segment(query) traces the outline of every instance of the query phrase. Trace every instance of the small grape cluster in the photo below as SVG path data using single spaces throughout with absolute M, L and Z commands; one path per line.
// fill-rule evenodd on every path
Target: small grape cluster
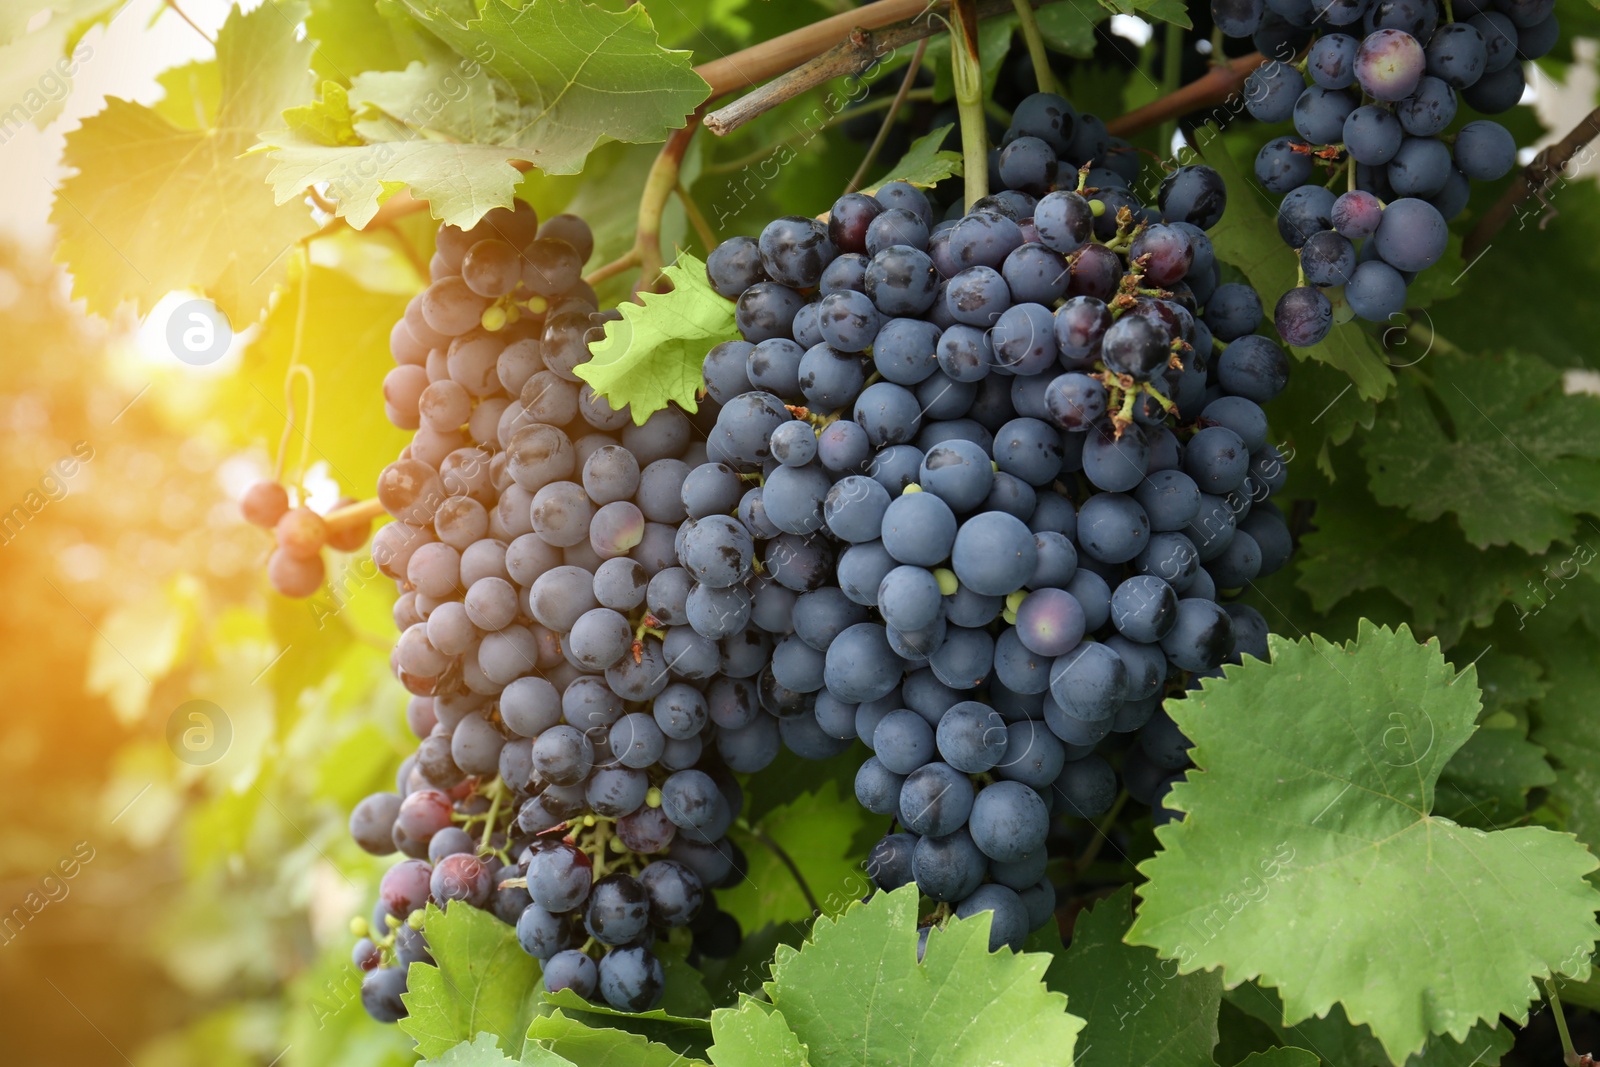
M 1442 257 L 1448 237 L 1447 223 L 1467 206 L 1470 180 L 1499 180 L 1515 165 L 1517 145 L 1507 128 L 1489 119 L 1471 120 L 1448 134 L 1461 99 L 1481 113 L 1498 114 L 1517 104 L 1526 86 L 1521 62 L 1547 54 L 1560 34 L 1552 0 L 1404 0 L 1212 0 L 1216 24 L 1229 36 L 1261 36 L 1264 26 L 1278 56 L 1307 51 L 1296 64 L 1276 58 L 1249 74 L 1245 88 L 1247 110 L 1261 122 L 1293 121 L 1297 136 L 1278 136 L 1260 148 L 1254 173 L 1267 191 L 1283 195 L 1276 220 L 1281 238 L 1299 253 L 1301 284 L 1282 295 L 1274 312 L 1282 340 L 1295 347 L 1317 344 L 1335 324 L 1356 317 L 1382 323 L 1405 308 L 1408 284 Z M 1273 35 L 1280 22 L 1294 32 L 1281 40 Z
M 1118 793 L 1117 759 L 1130 794 L 1155 806 L 1186 762 L 1186 743 L 1160 703 L 1231 658 L 1266 655 L 1266 621 L 1251 607 L 1218 599 L 1283 566 L 1293 549 L 1287 523 L 1269 497 L 1287 477 L 1261 407 L 1287 384 L 1288 360 L 1278 343 L 1257 333 L 1263 305 L 1248 285 L 1224 283 L 1206 231 L 1222 217 L 1227 195 L 1217 171 L 1188 165 L 1164 176 L 1155 208 L 1134 197 L 1138 158 L 1113 146 L 1101 122 L 1042 92 L 1024 99 L 991 162 L 993 195 L 938 212 L 926 193 L 901 181 L 836 201 L 826 222 L 788 216 L 720 245 L 706 261 L 710 285 L 735 302 L 740 339 L 715 346 L 704 364 L 704 388 L 717 412 L 705 466 L 690 475 L 718 488 L 681 528 L 673 603 L 649 593 L 652 614 L 679 613 L 706 639 L 754 633 L 772 648 L 754 680 L 717 683 L 739 694 L 736 718 L 713 704 L 721 756 L 738 771 L 759 771 L 784 744 L 805 758 L 834 756 L 858 738 L 873 751 L 855 779 L 858 801 L 899 825 L 872 850 L 868 872 L 886 890 L 913 882 L 948 915 L 993 911 L 992 946 L 1017 945 L 1052 914 L 1055 893 L 1044 871 L 1052 813 L 1092 819 L 1108 811 Z
M 326 565 L 321 551 L 325 546 L 342 552 L 355 552 L 365 544 L 370 533 L 371 519 L 358 512 L 358 502 L 348 498 L 341 499 L 332 513 L 323 515 L 304 505 L 291 508 L 289 490 L 277 480 L 260 480 L 247 487 L 240 499 L 241 514 L 247 522 L 272 532 L 275 546 L 268 558 L 267 574 L 270 585 L 281 595 L 296 598 L 310 597 L 322 586 L 326 576 Z
M 405 856 L 383 876 L 378 901 L 355 949 L 367 1011 L 384 1022 L 403 1017 L 407 967 L 430 958 L 420 927 L 425 904 L 484 908 L 515 928 L 523 949 L 543 962 L 544 984 L 634 1011 L 654 1007 L 665 989 L 656 940 L 674 938 L 692 954 L 727 955 L 741 940 L 736 922 L 714 905 L 713 889 L 743 878 L 743 854 L 723 836 L 743 804 L 739 784 L 704 748 L 709 722 L 702 686 L 749 654 L 737 639 L 683 659 L 678 628 L 651 614 L 643 602 L 654 577 L 674 566 L 687 477 L 706 457 L 703 436 L 678 407 L 656 412 L 639 425 L 593 392 L 575 373 L 605 320 L 580 272 L 594 245 L 582 220 L 561 215 L 542 221 L 520 204 L 491 212 L 473 229 L 440 228 L 428 288 L 412 301 L 389 339 L 397 365 L 383 383 L 388 416 L 415 436 L 378 480 L 378 499 L 394 520 L 373 535 L 373 561 L 399 587 L 392 669 L 411 694 L 407 721 L 421 744 L 397 772 L 396 789 L 364 798 L 351 815 L 351 835 L 371 854 Z

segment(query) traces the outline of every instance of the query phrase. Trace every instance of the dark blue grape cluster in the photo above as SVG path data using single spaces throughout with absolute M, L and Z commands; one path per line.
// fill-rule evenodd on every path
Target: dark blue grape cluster
M 1302 283 L 1279 298 L 1274 317 L 1278 333 L 1290 346 L 1310 346 L 1322 340 L 1334 324 L 1355 317 L 1382 323 L 1405 308 L 1409 282 L 1440 259 L 1448 238 L 1447 223 L 1467 207 L 1470 180 L 1494 181 L 1516 164 L 1517 143 L 1504 125 L 1482 118 L 1452 128 L 1460 99 L 1483 114 L 1502 113 L 1518 103 L 1526 86 L 1522 63 L 1549 53 L 1560 33 L 1553 0 L 1466 0 L 1446 5 L 1431 0 L 1212 0 L 1216 24 L 1230 36 L 1252 36 L 1272 60 L 1251 73 L 1245 85 L 1246 105 L 1253 118 L 1270 123 L 1293 121 L 1296 134 L 1277 137 L 1260 148 L 1255 174 L 1267 191 L 1282 195 L 1277 222 L 1281 238 L 1299 253 Z
M 711 286 L 734 302 L 742 339 L 717 345 L 704 362 L 704 388 L 715 419 L 702 476 L 727 490 L 684 527 L 677 549 L 688 625 L 709 640 L 741 635 L 762 650 L 754 677 L 723 683 L 737 699 L 713 711 L 718 752 L 735 771 L 758 772 L 786 745 L 804 758 L 836 756 L 858 738 L 873 752 L 855 779 L 859 803 L 895 823 L 870 854 L 869 873 L 886 890 L 910 883 L 957 915 L 993 911 L 992 945 L 1017 945 L 1052 914 L 1055 893 L 1044 871 L 1052 815 L 1094 819 L 1111 808 L 1121 780 L 1136 799 L 1156 806 L 1186 763 L 1187 744 L 1160 704 L 1241 655 L 1266 656 L 1266 621 L 1230 594 L 1285 565 L 1293 546 L 1285 519 L 1269 498 L 1287 477 L 1262 407 L 1286 386 L 1289 362 L 1276 340 L 1257 334 L 1264 308 L 1248 285 L 1223 283 L 1207 231 L 1223 216 L 1227 193 L 1217 172 L 1197 165 L 1166 174 L 1155 207 L 1136 200 L 1137 157 L 1113 149 L 1101 123 L 1053 94 L 1024 99 L 992 162 L 994 195 L 946 209 L 903 181 L 837 200 L 826 222 L 790 216 L 718 246 L 706 264 Z
M 604 314 L 579 274 L 594 245 L 588 226 L 570 215 L 542 221 L 522 205 L 490 214 L 471 231 L 442 227 L 428 285 L 390 335 L 397 366 L 384 384 L 389 417 L 415 437 L 379 478 L 378 499 L 395 519 L 373 537 L 373 562 L 399 588 L 393 670 L 412 695 L 407 720 L 421 744 L 399 769 L 395 791 L 368 796 L 354 811 L 349 827 L 359 845 L 375 855 L 404 854 L 382 879 L 379 899 L 354 954 L 368 1011 L 383 1022 L 403 1017 L 407 967 L 429 957 L 419 920 L 425 904 L 485 909 L 515 928 L 522 947 L 541 960 L 547 990 L 569 989 L 627 1011 L 652 1008 L 663 994 L 664 969 L 652 947 L 671 938 L 692 954 L 728 955 L 742 939 L 735 920 L 715 906 L 713 889 L 743 878 L 744 856 L 722 836 L 744 803 L 740 788 L 706 743 L 731 679 L 756 674 L 746 635 L 706 641 L 687 625 L 702 597 L 668 597 L 686 519 L 734 507 L 706 471 L 705 432 L 674 406 L 636 425 L 577 377 Z

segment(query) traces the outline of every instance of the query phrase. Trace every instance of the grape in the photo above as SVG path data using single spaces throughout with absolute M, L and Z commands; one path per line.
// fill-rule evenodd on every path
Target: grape
M 736 308 L 736 325 L 741 335 L 749 342 L 757 343 L 771 338 L 790 337 L 792 324 L 796 315 L 805 302 L 802 296 L 793 289 L 775 282 L 761 282 L 746 289 L 738 298 Z
M 963 586 L 983 595 L 1004 595 L 1022 587 L 1032 574 L 1037 562 L 1037 552 L 1032 533 L 1022 521 L 1013 516 L 999 512 L 989 511 L 974 516 L 962 524 L 955 537 L 951 553 L 952 565 Z
M 1329 90 L 1344 89 L 1355 82 L 1354 66 L 1359 40 L 1347 34 L 1329 33 L 1321 36 L 1314 42 L 1308 55 L 1308 72 L 1316 85 Z
M 1320 85 L 1314 85 L 1306 88 L 1296 103 L 1294 111 L 1294 122 L 1297 132 L 1307 141 L 1313 144 L 1337 143 L 1341 139 L 1346 119 L 1358 104 L 1357 96 L 1342 88 L 1325 88 Z
M 637 1012 L 649 1010 L 659 1003 L 664 991 L 665 975 L 660 961 L 643 946 L 625 946 L 611 949 L 601 960 L 598 968 L 599 989 L 607 1004 L 621 1011 Z
M 568 912 L 589 899 L 589 887 L 594 879 L 594 865 L 587 855 L 574 846 L 559 843 L 549 848 L 541 848 L 528 859 L 528 896 L 533 897 L 533 902 L 549 912 Z
M 544 297 L 556 296 L 572 288 L 580 279 L 584 258 L 573 244 L 545 233 L 523 249 L 522 283 L 529 291 Z M 550 230 L 548 221 L 544 230 Z
M 828 229 L 829 238 L 840 251 L 846 253 L 859 253 L 864 252 L 868 225 L 883 211 L 883 206 L 870 195 L 859 193 L 849 193 L 836 200 L 831 208 Z
M 1388 166 L 1387 174 L 1391 188 L 1400 196 L 1430 197 L 1442 190 L 1451 172 L 1451 158 L 1449 149 L 1441 142 L 1430 138 L 1408 137 L 1403 142 L 1400 149 Z
M 1363 92 L 1379 101 L 1390 102 L 1402 100 L 1414 91 L 1426 68 L 1426 60 L 1422 47 L 1412 35 L 1399 29 L 1385 28 L 1370 33 L 1360 44 L 1355 61 L 1355 73 Z
M 1049 824 L 1049 813 L 1045 802 L 1033 788 L 1016 781 L 1000 781 L 984 787 L 973 802 L 969 823 L 970 833 L 977 848 L 993 862 L 1016 862 L 1043 848 Z
M 1299 139 L 1285 136 L 1273 139 L 1262 146 L 1255 160 L 1255 176 L 1269 192 L 1286 193 L 1306 183 L 1312 176 L 1314 165 L 1309 146 Z
M 1553 12 L 1541 21 L 1522 26 L 1518 30 L 1517 51 L 1525 58 L 1531 60 L 1542 58 L 1552 50 L 1560 39 L 1560 29 L 1558 17 Z
M 1116 798 L 1118 787 L 1115 773 L 1107 762 L 1099 756 L 1092 755 L 1087 758 L 1066 763 L 1052 786 L 1061 808 L 1068 814 L 1079 818 L 1090 819 L 1098 818 L 1109 810 Z
M 1528 86 L 1521 65 L 1517 63 L 1510 63 L 1502 68 L 1485 74 L 1478 82 L 1462 91 L 1462 98 L 1475 109 L 1486 114 L 1496 114 L 1508 110 L 1519 102 Z
M 1286 243 L 1298 250 L 1312 234 L 1332 227 L 1330 214 L 1335 197 L 1329 190 L 1320 186 L 1305 185 L 1291 191 L 1280 203 L 1277 219 L 1279 234 Z
M 1218 222 L 1224 213 L 1227 201 L 1227 191 L 1219 173 L 1210 167 L 1199 165 L 1181 166 L 1165 176 L 1158 191 L 1157 200 L 1164 220 L 1170 223 L 1187 223 L 1207 231 Z
M 363 1008 L 375 1020 L 382 1023 L 392 1023 L 407 1017 L 408 1011 L 402 998 L 407 988 L 406 982 L 407 972 L 405 967 L 380 967 L 368 972 L 361 980 L 360 995 Z
M 1040 241 L 1046 248 L 1063 255 L 1074 253 L 1090 239 L 1094 215 L 1089 201 L 1079 194 L 1071 191 L 1057 191 L 1046 194 L 1035 207 L 1034 222 Z
M 758 243 L 762 265 L 767 275 L 778 283 L 795 289 L 808 288 L 816 285 L 825 267 L 837 254 L 837 250 L 829 239 L 826 226 L 813 219 L 796 216 L 787 216 L 768 224 L 762 231 Z
M 1467 22 L 1454 22 L 1442 27 L 1429 39 L 1425 48 L 1427 73 L 1442 80 L 1451 87 L 1461 89 L 1476 83 L 1487 68 L 1488 51 L 1482 32 Z
M 905 777 L 894 806 L 891 811 L 906 828 L 919 835 L 936 837 L 961 830 L 969 817 L 975 793 L 971 780 L 950 765 L 940 762 L 930 762 L 918 767 Z
M 1305 87 L 1301 75 L 1289 64 L 1273 60 L 1257 68 L 1247 76 L 1244 87 L 1246 107 L 1254 118 L 1262 122 L 1271 123 L 1287 121 L 1292 117 L 1296 102 Z M 1249 32 L 1230 36 L 1248 36 Z
M 1160 642 L 1161 649 L 1173 664 L 1181 669 L 1197 671 L 1210 670 L 1220 664 L 1231 650 L 1233 635 L 1232 620 L 1214 601 L 1198 598 L 1185 598 L 1178 601 L 1176 622 Z
M 1345 298 L 1356 315 L 1369 321 L 1384 322 L 1405 308 L 1406 283 L 1401 273 L 1382 261 L 1373 260 L 1358 265 L 1345 289 Z
M 1120 563 L 1133 559 L 1144 546 L 1148 536 L 1149 522 L 1143 510 L 1132 498 L 1119 493 L 1104 492 L 1091 497 L 1080 510 L 1078 518 L 1079 543 L 1083 552 L 1091 558 L 1106 563 Z
M 1217 362 L 1218 381 L 1226 392 L 1253 400 L 1259 404 L 1265 404 L 1281 392 L 1288 379 L 1288 364 L 1282 352 L 1263 338 L 1252 335 L 1237 339 L 1224 348 Z
M 1287 291 L 1280 299 L 1275 310 L 1275 326 L 1281 338 L 1288 344 L 1295 347 L 1307 347 L 1317 344 L 1326 337 L 1333 324 L 1333 310 L 1327 297 L 1317 289 L 1307 286 L 1302 286 Z
M 962 701 L 951 706 L 940 719 L 937 728 L 936 743 L 939 754 L 948 765 L 958 771 L 969 774 L 986 772 L 1002 761 L 1005 755 L 1008 737 L 1003 719 L 993 709 L 974 701 Z
M 557 953 L 543 963 L 542 971 L 545 990 L 552 994 L 568 988 L 586 999 L 594 995 L 598 981 L 598 970 L 592 958 L 575 949 L 568 949 Z
M 882 549 L 897 562 L 928 567 L 936 566 L 947 558 L 956 536 L 957 524 L 949 505 L 932 493 L 908 493 L 890 502 L 882 521 Z M 871 586 L 876 590 L 878 582 L 874 581 Z
M 1212 0 L 1211 7 L 1213 21 L 1220 31 L 1231 37 L 1249 37 L 1260 27 L 1266 12 L 1263 0 Z
M 1443 253 L 1448 234 L 1444 219 L 1432 205 L 1414 198 L 1402 198 L 1389 203 L 1384 209 L 1373 239 L 1375 249 L 1385 262 L 1401 271 L 1421 271 L 1436 262 Z
M 1136 380 L 1147 380 L 1166 365 L 1170 354 L 1170 342 L 1166 335 L 1157 327 L 1144 318 L 1130 315 L 1117 320 L 1105 333 L 1102 343 L 1102 357 L 1111 371 L 1132 376 Z
M 1457 133 L 1454 148 L 1454 162 L 1467 178 L 1485 181 L 1497 180 L 1509 172 L 1516 160 L 1516 144 L 1509 132 L 1498 123 L 1484 120 L 1467 123 Z
M 1352 241 L 1370 237 L 1376 230 L 1381 217 L 1382 205 L 1378 198 L 1369 192 L 1354 190 L 1341 195 L 1335 202 L 1331 217 L 1335 230 L 1342 236 Z M 1344 284 L 1348 284 L 1348 276 Z
M 349 821 L 350 834 L 362 849 L 374 855 L 388 855 L 395 851 L 392 835 L 402 801 L 399 795 L 394 793 L 376 793 L 365 798 L 352 810 Z
M 965 829 L 960 829 L 950 834 L 934 837 L 920 837 L 913 848 L 912 871 L 914 879 L 921 892 L 938 901 L 962 900 L 970 896 L 982 882 L 987 870 L 987 860 Z

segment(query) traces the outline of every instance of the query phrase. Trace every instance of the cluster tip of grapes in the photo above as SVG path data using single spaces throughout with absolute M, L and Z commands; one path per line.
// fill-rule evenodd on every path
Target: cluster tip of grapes
M 1333 326 L 1357 318 L 1381 323 L 1404 311 L 1410 282 L 1442 258 L 1448 238 L 1447 223 L 1466 209 L 1471 181 L 1495 181 L 1516 163 L 1516 140 L 1502 124 L 1489 119 L 1468 120 L 1450 133 L 1461 99 L 1482 114 L 1500 114 L 1518 103 L 1527 85 L 1521 62 L 1547 55 L 1560 37 L 1552 0 L 1212 0 L 1216 24 L 1227 36 L 1250 37 L 1271 60 L 1247 76 L 1245 104 L 1252 117 L 1266 123 L 1293 122 L 1296 134 L 1276 137 L 1259 149 L 1255 176 L 1268 191 L 1282 196 L 1277 218 L 1279 234 L 1299 255 L 1299 284 L 1279 298 L 1273 319 L 1282 339 L 1301 348 L 1322 341 Z

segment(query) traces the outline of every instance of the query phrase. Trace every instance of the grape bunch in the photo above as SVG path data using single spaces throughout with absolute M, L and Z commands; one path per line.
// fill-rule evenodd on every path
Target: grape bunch
M 1277 220 L 1280 236 L 1299 256 L 1301 283 L 1281 297 L 1275 308 L 1275 326 L 1285 342 L 1296 347 L 1317 344 L 1335 323 L 1355 317 L 1381 323 L 1405 308 L 1408 284 L 1442 257 L 1448 236 L 1447 223 L 1467 206 L 1470 180 L 1497 181 L 1515 165 L 1517 145 L 1507 128 L 1490 119 L 1474 119 L 1449 132 L 1461 100 L 1484 115 L 1505 112 L 1520 100 L 1526 85 L 1521 61 L 1544 56 L 1560 36 L 1553 0 L 1467 0 L 1443 5 L 1433 0 L 1212 0 L 1217 26 L 1231 36 L 1254 36 L 1272 60 L 1250 73 L 1244 90 L 1250 115 L 1267 123 L 1292 121 L 1296 132 L 1267 141 L 1256 157 L 1255 174 L 1267 191 L 1282 195 Z
M 727 955 L 742 938 L 734 920 L 715 906 L 713 890 L 743 878 L 744 856 L 723 836 L 743 804 L 740 787 L 705 744 L 721 678 L 754 673 L 744 635 L 713 642 L 646 606 L 646 596 L 672 571 L 692 473 L 706 462 L 705 434 L 676 406 L 653 413 L 640 424 L 596 395 L 575 373 L 605 320 L 580 272 L 594 245 L 588 225 L 569 215 L 543 220 L 522 204 L 491 212 L 473 229 L 440 228 L 429 284 L 393 328 L 390 347 L 398 365 L 383 382 L 388 417 L 415 436 L 378 480 L 378 500 L 393 519 L 373 536 L 372 560 L 399 588 L 392 670 L 411 694 L 407 719 L 420 744 L 398 771 L 395 790 L 368 796 L 350 816 L 351 835 L 368 853 L 403 856 L 382 878 L 379 899 L 354 951 L 368 1013 L 385 1022 L 403 1017 L 407 967 L 430 958 L 420 925 L 425 904 L 481 908 L 513 926 L 524 950 L 541 960 L 547 990 L 568 989 L 628 1011 L 650 1009 L 663 995 L 664 969 L 655 947 L 669 938 L 692 954 Z
M 867 869 L 885 890 L 913 882 L 948 915 L 993 911 L 992 947 L 1017 945 L 1052 914 L 1055 893 L 1044 871 L 1052 815 L 1094 818 L 1111 808 L 1121 780 L 1133 796 L 1155 806 L 1185 765 L 1187 744 L 1160 704 L 1242 654 L 1266 656 L 1266 622 L 1252 607 L 1220 600 L 1284 565 L 1293 547 L 1286 521 L 1269 497 L 1287 477 L 1262 407 L 1287 384 L 1288 360 L 1277 342 L 1257 333 L 1264 308 L 1248 285 L 1224 282 L 1206 231 L 1223 216 L 1227 190 L 1210 167 L 1183 166 L 1164 176 L 1155 207 L 1136 200 L 1137 157 L 1117 150 L 1099 121 L 1052 94 L 1025 98 L 991 161 L 993 196 L 943 208 L 903 181 L 838 199 L 825 222 L 789 216 L 721 244 L 706 261 L 710 286 L 734 302 L 741 337 L 709 351 L 702 381 L 715 415 L 706 463 L 689 473 L 675 569 L 651 580 L 648 608 L 712 642 L 737 637 L 753 649 L 750 674 L 716 680 L 708 692 L 719 754 L 734 771 L 759 772 L 785 745 L 804 758 L 831 757 L 859 738 L 872 752 L 855 778 L 858 802 L 898 826 L 873 848 Z

